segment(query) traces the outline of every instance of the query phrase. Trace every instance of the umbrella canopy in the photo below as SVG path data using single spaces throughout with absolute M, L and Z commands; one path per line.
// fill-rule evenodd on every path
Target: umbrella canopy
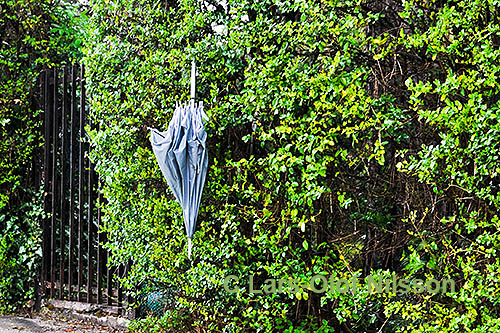
M 203 105 L 192 102 L 185 105 L 177 105 L 167 130 L 163 132 L 156 129 L 151 129 L 151 144 L 161 170 L 176 199 L 183 209 L 184 224 L 188 238 L 188 252 L 191 256 L 191 240 L 195 230 L 200 203 L 208 166 L 208 154 L 206 146 L 206 133 L 203 120 L 206 116 L 203 111 Z

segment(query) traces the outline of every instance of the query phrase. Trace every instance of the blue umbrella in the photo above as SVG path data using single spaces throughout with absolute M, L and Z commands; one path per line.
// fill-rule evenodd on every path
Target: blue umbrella
M 191 240 L 194 234 L 200 203 L 208 166 L 208 154 L 206 146 L 206 133 L 203 119 L 207 118 L 203 110 L 203 103 L 194 103 L 195 77 L 195 65 L 193 61 L 191 79 L 191 101 L 186 104 L 177 103 L 174 113 L 166 131 L 162 132 L 156 129 L 151 129 L 151 144 L 161 170 L 177 201 L 183 209 L 184 223 L 188 239 L 188 256 L 191 257 Z

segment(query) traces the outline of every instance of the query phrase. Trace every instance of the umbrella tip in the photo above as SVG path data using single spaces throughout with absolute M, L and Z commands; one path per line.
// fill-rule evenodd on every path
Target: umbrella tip
M 188 237 L 188 258 L 191 259 L 192 246 L 192 242 L 190 237 Z

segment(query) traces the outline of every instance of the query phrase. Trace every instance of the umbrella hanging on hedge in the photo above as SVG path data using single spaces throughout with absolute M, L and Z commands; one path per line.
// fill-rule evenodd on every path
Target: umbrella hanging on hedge
M 176 108 L 166 131 L 162 132 L 156 129 L 151 129 L 151 144 L 161 170 L 176 199 L 183 208 L 184 223 L 188 239 L 188 256 L 191 257 L 191 240 L 194 234 L 201 197 L 207 171 L 208 161 L 208 155 L 206 145 L 206 133 L 203 118 L 206 118 L 202 103 L 195 103 L 195 64 L 193 60 L 191 76 L 191 102 L 184 104 L 176 103 Z

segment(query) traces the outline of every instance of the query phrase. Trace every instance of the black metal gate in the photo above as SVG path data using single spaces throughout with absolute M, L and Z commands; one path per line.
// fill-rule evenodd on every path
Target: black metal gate
M 87 155 L 89 148 L 85 127 L 92 126 L 88 116 L 88 111 L 86 107 L 84 65 L 75 65 L 59 69 L 50 69 L 43 71 L 41 79 L 42 101 L 44 112 L 44 163 L 43 168 L 44 190 L 44 210 L 48 214 L 42 225 L 43 237 L 43 255 L 41 279 L 43 295 L 47 298 L 91 303 L 104 304 L 121 308 L 124 303 L 123 292 L 115 278 L 127 273 L 125 267 L 107 267 L 107 252 L 100 244 L 106 241 L 106 235 L 100 232 L 102 197 L 99 193 L 100 182 Z

